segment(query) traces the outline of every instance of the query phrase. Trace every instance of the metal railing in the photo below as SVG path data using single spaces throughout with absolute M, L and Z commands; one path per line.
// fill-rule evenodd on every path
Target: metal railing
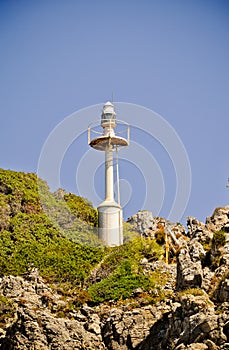
M 123 129 L 116 131 L 118 132 L 114 132 L 115 134 L 116 137 L 117 135 L 127 140 L 129 145 L 130 137 L 130 125 L 124 121 L 116 119 L 115 121 L 116 127 L 114 128 L 113 128 L 114 122 L 110 119 L 106 120 L 110 122 L 108 126 L 107 127 L 112 129 L 118 128 L 122 128 L 123 126 Z M 89 124 L 88 129 L 88 144 L 90 144 L 93 139 L 94 139 L 92 135 L 95 134 L 95 136 L 97 135 L 101 135 L 97 137 L 101 137 L 104 135 L 103 130 L 101 131 L 97 130 L 98 127 L 102 128 L 101 123 L 101 119 L 99 119 Z

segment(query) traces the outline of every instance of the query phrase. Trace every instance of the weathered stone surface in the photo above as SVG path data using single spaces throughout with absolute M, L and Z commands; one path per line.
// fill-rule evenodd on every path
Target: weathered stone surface
M 150 332 L 150 328 L 157 320 L 157 318 L 161 316 L 161 312 L 157 311 L 156 307 L 147 306 L 140 309 L 134 309 L 131 311 L 124 311 L 119 309 L 115 309 L 111 310 L 108 318 L 105 323 L 102 331 L 103 335 L 104 342 L 108 349 L 113 349 L 111 350 L 119 349 L 121 350 L 134 349 L 139 346 L 144 339 L 148 336 Z
M 203 223 L 198 221 L 196 218 L 188 216 L 187 218 L 188 236 L 192 239 L 197 238 L 200 243 L 204 243 L 206 244 L 210 243 L 210 242 L 213 237 L 213 232 Z
M 192 258 L 188 246 L 185 247 L 187 248 L 183 248 L 180 252 L 177 263 L 177 290 L 180 290 L 190 288 L 194 288 L 201 287 L 202 283 L 203 276 L 203 272 L 202 268 L 201 261 L 196 258 L 197 257 Z
M 225 206 L 227 207 L 220 207 L 215 209 L 212 215 L 212 216 L 206 218 L 206 228 L 214 232 L 214 231 L 218 231 L 223 229 L 224 231 L 229 232 L 229 206 Z
M 100 320 L 97 314 L 91 315 L 82 322 L 77 320 L 72 320 L 55 317 L 47 306 L 47 303 L 54 304 L 58 303 L 59 296 L 52 291 L 44 282 L 37 272 L 33 271 L 27 278 L 9 276 L 1 278 L 0 289 L 0 293 L 5 296 L 13 299 L 18 305 L 15 315 L 14 322 L 9 325 L 6 329 L 3 336 L 0 340 L 0 348 L 3 350 L 22 350 L 27 349 L 40 350 L 61 349 L 59 350 L 80 349 L 86 348 L 93 349 L 104 349 L 101 335 Z
M 150 236 L 153 231 L 156 229 L 155 222 L 153 215 L 150 211 L 145 210 L 143 211 L 138 211 L 135 215 L 131 216 L 128 220 L 128 222 L 134 225 L 134 228 L 140 235 L 145 236 Z
M 182 235 L 185 235 L 185 229 L 183 225 L 179 223 L 173 223 L 163 218 L 155 217 L 153 216 L 152 212 L 145 210 L 142 211 L 139 211 L 134 215 L 130 217 L 127 221 L 131 224 L 132 224 L 134 228 L 141 236 L 154 238 L 156 233 L 159 229 L 163 228 L 166 230 L 172 230 L 177 238 L 177 239 L 181 238 L 182 241 Z
M 208 339 L 208 340 L 205 341 L 205 343 L 208 347 L 209 350 L 218 350 L 219 348 L 213 341 Z
M 0 346 L 1 350 L 22 349 L 46 350 L 55 349 L 98 349 L 125 350 L 129 349 L 156 350 L 168 350 L 172 348 L 181 349 L 219 349 L 228 339 L 229 328 L 228 321 L 229 309 L 227 303 L 223 304 L 221 314 L 216 314 L 212 303 L 208 298 L 207 294 L 200 295 L 182 294 L 178 302 L 173 300 L 143 307 L 128 310 L 128 305 L 110 309 L 92 308 L 85 305 L 79 310 L 72 313 L 72 319 L 60 318 L 52 314 L 50 310 L 51 306 L 47 307 L 47 297 L 50 302 L 55 304 L 59 298 L 42 280 L 39 276 L 27 279 L 9 276 L 1 279 L 0 286 L 1 293 L 15 300 L 18 304 L 14 321 L 7 327 L 0 340 Z

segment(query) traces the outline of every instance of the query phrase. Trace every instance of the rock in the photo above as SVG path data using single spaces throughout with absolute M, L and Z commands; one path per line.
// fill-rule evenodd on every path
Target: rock
M 229 232 L 229 206 L 225 206 L 227 207 L 219 207 L 215 209 L 211 217 L 207 217 L 206 222 L 206 228 L 212 231 L 213 232 L 221 230 L 223 230 L 227 232 Z
M 100 320 L 98 315 L 91 308 L 87 307 L 82 308 L 87 316 L 82 324 L 82 320 L 71 320 L 57 317 L 50 312 L 55 309 L 52 306 L 47 304 L 57 303 L 59 298 L 44 282 L 37 272 L 33 272 L 25 279 L 21 277 L 8 276 L 1 279 L 0 288 L 1 294 L 13 300 L 18 306 L 15 312 L 12 323 L 8 324 L 5 331 L 0 339 L 0 346 L 1 350 L 8 350 L 15 349 L 22 350 L 26 349 L 43 350 L 50 350 L 50 343 L 52 349 L 62 350 L 77 349 L 82 349 L 86 347 L 90 349 L 104 349 L 104 345 L 101 336 Z
M 225 279 L 221 281 L 218 289 L 217 292 L 216 298 L 218 302 L 225 302 L 229 301 L 229 278 L 225 278 Z
M 151 306 L 147 306 L 140 309 L 134 309 L 130 312 L 131 311 L 123 311 L 115 309 L 111 310 L 109 317 L 106 322 L 102 331 L 105 344 L 108 349 L 116 350 L 117 349 L 123 350 L 129 349 L 133 349 L 139 346 L 144 339 L 148 336 L 150 332 L 150 328 L 156 321 L 156 309 Z
M 143 258 L 140 260 L 140 264 L 144 265 L 148 264 L 148 259 L 147 258 Z
M 180 238 L 183 244 L 183 235 L 187 235 L 185 233 L 185 229 L 183 225 L 179 223 L 173 223 L 163 218 L 155 217 L 153 215 L 150 211 L 144 210 L 143 211 L 139 211 L 134 215 L 129 218 L 128 218 L 127 222 L 133 225 L 133 229 L 138 232 L 141 236 L 155 238 L 155 236 L 158 232 L 162 230 L 163 231 L 167 230 L 172 231 L 177 238 L 178 241 Z
M 195 238 L 194 238 L 190 241 L 189 241 L 188 245 L 190 257 L 193 262 L 196 262 L 204 260 L 206 253 L 204 249 L 202 244 Z
M 203 268 L 203 272 L 202 289 L 205 290 L 207 292 L 209 291 L 212 285 L 212 280 L 215 275 L 214 272 L 211 271 L 209 267 L 205 267 Z
M 101 335 L 101 324 L 99 316 L 96 314 L 92 314 L 87 320 L 85 327 L 85 329 L 97 335 Z
M 209 348 L 204 344 L 200 343 L 194 343 L 192 344 L 191 344 L 187 346 L 187 350 L 204 350 Z
M 208 339 L 208 340 L 205 341 L 206 346 L 207 344 L 208 350 L 218 350 L 219 348 L 214 342 Z
M 197 238 L 200 243 L 209 244 L 213 237 L 213 232 L 206 227 L 207 226 L 203 224 L 205 223 L 200 222 L 195 218 L 189 216 L 187 218 L 188 236 L 192 239 Z
M 181 249 L 179 256 L 178 255 L 177 268 L 177 290 L 180 290 L 190 288 L 196 288 L 201 287 L 203 278 L 203 272 L 200 260 L 198 261 L 195 257 L 194 261 L 192 260 L 188 247 Z
M 154 220 L 153 214 L 149 211 L 145 210 L 143 211 L 138 211 L 137 214 L 134 215 L 130 217 L 127 221 L 134 226 L 134 229 L 142 236 L 150 236 L 152 231 L 155 229 Z
M 144 290 L 140 287 L 137 288 L 133 291 L 131 296 L 133 297 L 137 297 L 143 293 L 144 293 Z

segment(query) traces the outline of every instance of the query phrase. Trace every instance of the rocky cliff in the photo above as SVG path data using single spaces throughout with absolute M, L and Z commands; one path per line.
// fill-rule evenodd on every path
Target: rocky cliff
M 205 224 L 189 216 L 187 222 L 188 232 L 180 225 L 176 226 L 150 215 L 148 218 L 140 213 L 130 219 L 131 223 L 135 222 L 142 235 L 154 236 L 162 239 L 163 227 L 169 226 L 169 230 L 173 230 L 178 245 L 175 251 L 171 248 L 169 253 L 173 255 L 168 265 L 162 260 L 151 261 L 150 256 L 141 258 L 142 274 L 147 275 L 150 271 L 155 273 L 159 270 L 168 277 L 162 288 L 165 292 L 166 298 L 147 299 L 142 288 L 137 288 L 127 300 L 111 301 L 93 306 L 86 303 L 79 307 L 69 307 L 69 296 L 45 282 L 36 269 L 32 269 L 29 273 L 19 277 L 11 276 L 5 276 L 0 279 L 0 328 L 0 350 L 16 350 L 93 349 L 125 350 L 129 349 L 160 350 L 182 350 L 186 349 L 195 350 L 225 350 L 229 348 L 229 206 L 222 208 L 217 208 L 211 216 L 207 218 Z M 91 275 L 96 277 L 101 267 L 97 267 Z M 150 292 L 155 295 L 163 291 L 156 289 Z

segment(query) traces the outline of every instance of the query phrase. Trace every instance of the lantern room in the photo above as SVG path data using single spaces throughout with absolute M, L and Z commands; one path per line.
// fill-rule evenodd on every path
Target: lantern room
M 115 128 L 116 126 L 116 114 L 114 110 L 114 105 L 110 102 L 108 100 L 103 107 L 101 118 L 101 126 L 104 128 Z

